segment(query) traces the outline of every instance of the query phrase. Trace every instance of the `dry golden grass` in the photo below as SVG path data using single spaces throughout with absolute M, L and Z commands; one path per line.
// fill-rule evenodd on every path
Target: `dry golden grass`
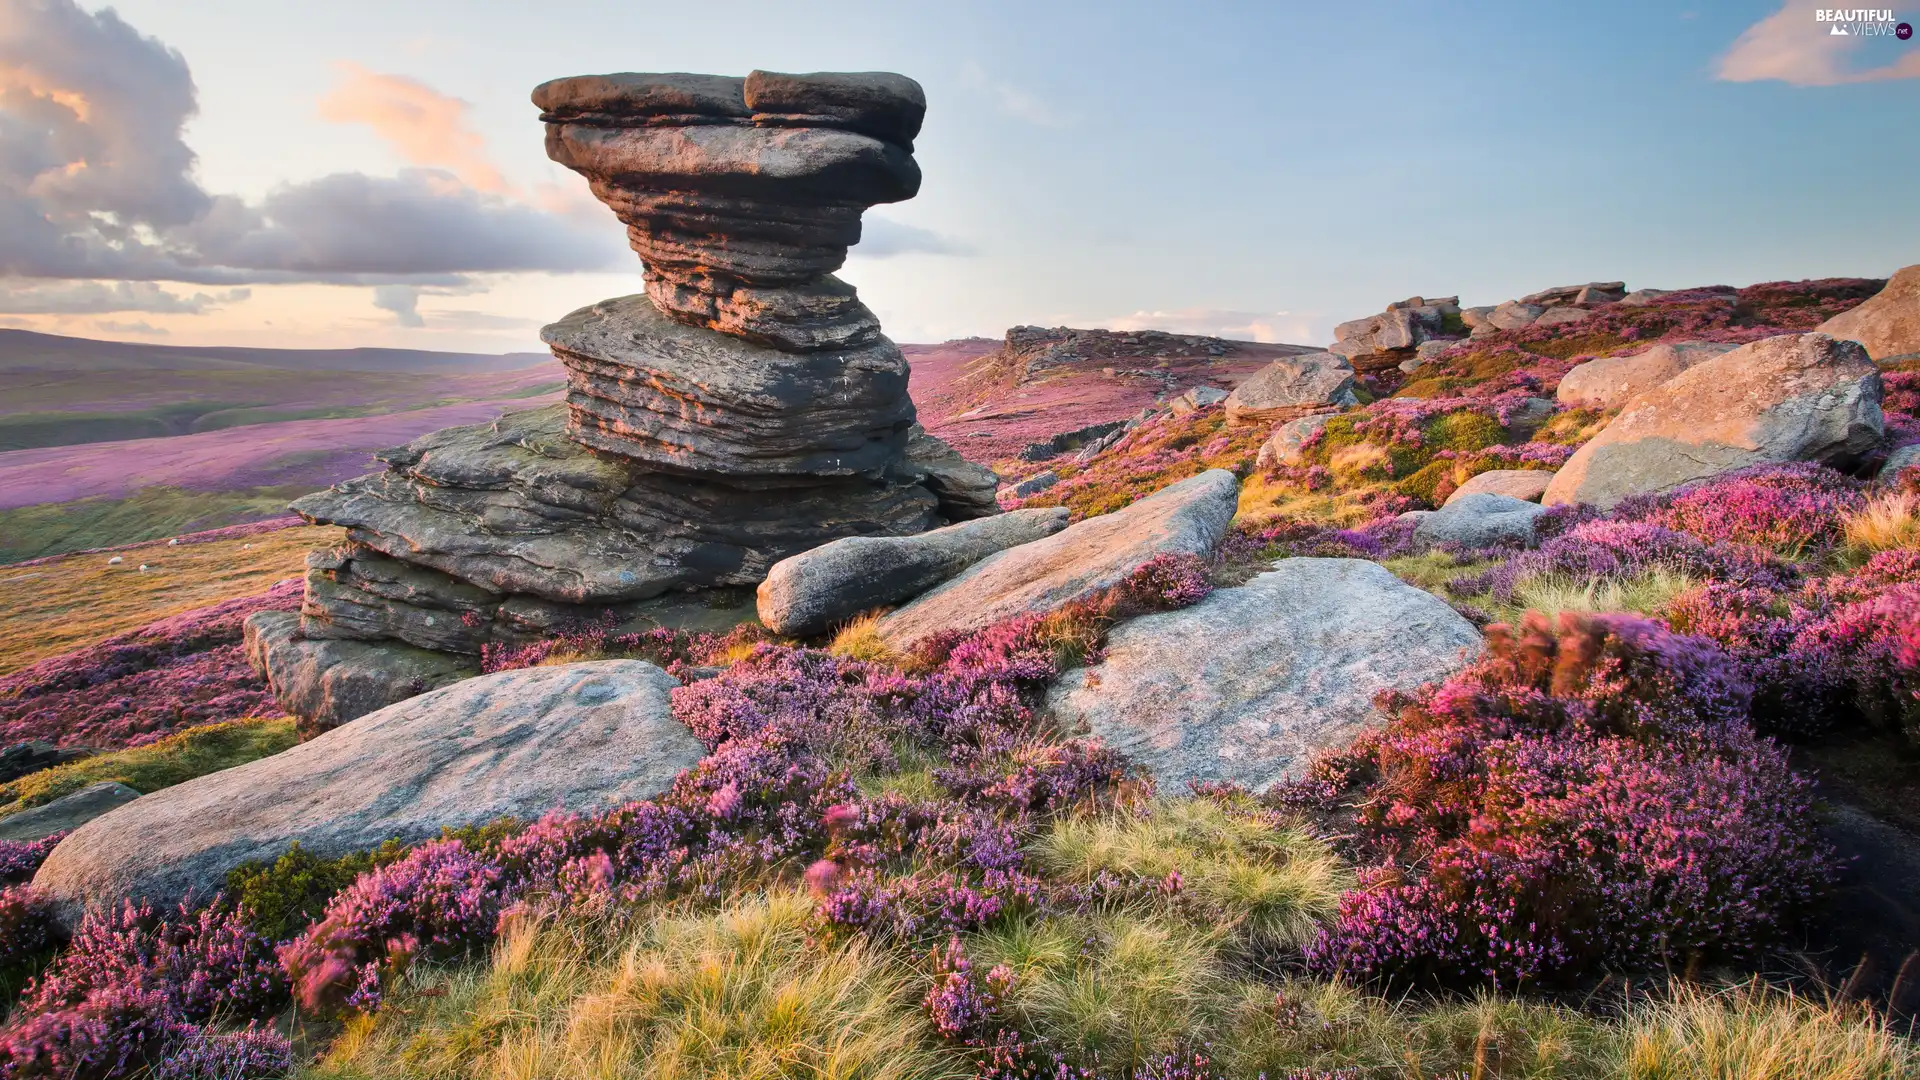
M 1712 992 L 1680 987 L 1668 999 L 1636 1010 L 1629 1022 L 1628 1040 L 1618 1075 L 1633 1080 L 1911 1080 L 1920 1075 L 1920 1047 L 1890 1030 L 1886 1022 L 1855 1008 L 1835 1008 L 1752 986 Z
M 877 627 L 883 612 L 875 611 L 858 616 L 845 624 L 835 633 L 827 651 L 835 655 L 859 661 L 899 664 L 902 660 L 879 636 Z
M 0 568 L 0 674 L 173 614 L 238 597 L 261 593 L 283 578 L 303 574 L 306 551 L 339 541 L 343 530 L 330 527 L 296 527 L 245 538 L 171 547 L 164 540 L 118 552 L 123 562 L 109 566 L 109 554 L 78 554 L 36 565 Z
M 1880 494 L 1870 499 L 1859 509 L 1847 514 L 1844 520 L 1844 535 L 1849 548 L 1866 555 L 1887 550 L 1920 548 L 1920 496 L 1910 492 L 1893 491 Z
M 717 913 L 663 913 L 610 940 L 597 920 L 523 920 L 511 926 L 487 964 L 463 969 L 424 994 L 406 994 L 378 1016 L 353 1022 L 318 1065 L 298 1075 L 314 1080 L 484 1077 L 496 1080 L 768 1080 L 784 1077 L 854 1080 L 957 1080 L 971 1073 L 963 1059 L 940 1048 L 918 1008 L 911 972 L 863 943 L 822 945 L 809 940 L 810 898 L 791 892 L 741 899 Z

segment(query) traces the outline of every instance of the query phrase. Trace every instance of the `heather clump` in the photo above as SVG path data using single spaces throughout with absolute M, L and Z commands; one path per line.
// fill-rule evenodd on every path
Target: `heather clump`
M 1811 462 L 1759 465 L 1691 484 L 1666 495 L 1632 501 L 1616 509 L 1615 520 L 1640 521 L 1689 534 L 1709 543 L 1726 542 L 1756 545 L 1792 558 L 1829 548 L 1841 540 L 1844 520 L 1861 504 L 1860 485 L 1834 471 Z
M 1132 571 L 1119 585 L 1117 600 L 1123 611 L 1167 611 L 1189 606 L 1205 598 L 1213 590 L 1206 561 L 1196 556 L 1164 553 L 1155 556 Z
M 1377 859 L 1358 890 L 1346 895 L 1337 923 L 1309 948 L 1310 963 L 1320 971 L 1415 984 L 1514 986 L 1565 981 L 1596 970 L 1744 954 L 1776 938 L 1821 892 L 1832 876 L 1831 856 L 1811 827 L 1811 786 L 1788 768 L 1783 752 L 1750 734 L 1744 724 L 1751 690 L 1718 647 L 1629 616 L 1563 616 L 1556 628 L 1536 616 L 1516 631 L 1492 627 L 1485 661 L 1397 706 L 1395 720 L 1344 755 L 1323 762 L 1301 798 L 1350 792 L 1362 847 Z
M 1448 589 L 1464 598 L 1486 593 L 1499 603 L 1512 604 L 1522 583 L 1529 578 L 1552 575 L 1588 580 L 1623 580 L 1658 569 L 1702 580 L 1710 579 L 1764 588 L 1781 588 L 1797 579 L 1796 570 L 1765 551 L 1746 544 L 1710 541 L 1653 523 L 1604 519 L 1583 521 L 1542 543 L 1537 549 L 1522 553 L 1478 575 L 1454 579 Z

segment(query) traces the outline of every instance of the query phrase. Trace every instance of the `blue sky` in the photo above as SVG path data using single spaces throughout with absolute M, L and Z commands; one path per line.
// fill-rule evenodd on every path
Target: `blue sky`
M 546 162 L 528 90 L 551 76 L 618 70 L 897 70 L 926 86 L 930 112 L 917 152 L 927 180 L 918 199 L 873 212 L 872 244 L 895 254 L 856 254 L 845 272 L 899 341 L 999 333 L 1014 323 L 1148 326 L 1310 342 L 1329 340 L 1331 325 L 1415 292 L 1486 304 L 1554 284 L 1606 278 L 1662 287 L 1850 274 L 1879 276 L 1920 259 L 1920 42 L 1881 37 L 1831 40 L 1810 3 L 1312 4 L 953 3 L 351 2 L 120 0 L 118 17 L 185 58 L 199 107 L 179 138 L 198 156 L 192 180 L 202 192 L 268 208 L 275 192 L 341 172 L 386 179 L 410 168 L 437 168 L 497 209 L 549 214 L 570 247 L 550 257 L 519 232 L 505 270 L 448 261 L 448 272 L 323 284 L 277 265 L 177 286 L 138 272 L 128 290 L 103 277 L 84 303 L 66 301 L 80 272 L 14 259 L 8 323 L 70 333 L 189 342 L 504 349 L 532 347 L 537 326 L 595 298 L 638 290 L 637 260 L 607 252 L 621 237 L 612 216 L 582 204 L 585 183 Z M 0 79 L 50 93 L 21 37 L 86 29 L 47 14 L 73 0 L 0 0 Z M 399 92 L 447 108 L 409 131 L 380 95 Z

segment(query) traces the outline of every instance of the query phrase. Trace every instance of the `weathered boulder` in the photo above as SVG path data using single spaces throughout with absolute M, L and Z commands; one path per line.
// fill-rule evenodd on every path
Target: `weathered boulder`
M 1009 493 L 1014 497 L 1024 499 L 1040 493 L 1050 488 L 1060 480 L 1059 476 L 1053 470 L 1045 470 L 1012 486 Z
M 83 909 L 142 897 L 160 906 L 217 891 L 228 871 L 246 860 L 273 860 L 295 842 L 323 859 L 373 849 L 390 837 L 412 843 L 438 836 L 442 828 L 481 824 L 504 817 L 531 819 L 555 809 L 582 811 L 658 794 L 705 753 L 702 744 L 669 714 L 669 691 L 679 683 L 651 663 L 611 660 L 507 671 L 475 678 L 371 713 L 279 754 L 165 788 L 87 823 L 62 841 L 33 879 L 54 897 L 69 923 Z
M 1339 324 L 1335 329 L 1336 342 L 1327 351 L 1350 360 L 1355 368 L 1369 372 L 1394 366 L 1408 358 L 1408 351 L 1447 331 L 1447 317 L 1460 315 L 1457 297 L 1429 299 L 1416 296 L 1389 304 L 1384 312 Z
M 1575 296 L 1572 303 L 1583 306 L 1616 303 L 1623 299 L 1626 294 L 1624 283 L 1619 282 L 1593 283 L 1581 288 Z
M 1500 494 L 1480 492 L 1449 500 L 1439 511 L 1410 511 L 1401 517 L 1417 522 L 1413 535 L 1417 541 L 1433 544 L 1447 543 L 1476 549 L 1511 542 L 1531 547 L 1535 539 L 1536 518 L 1548 511 L 1540 504 Z
M 1506 301 L 1497 306 L 1488 314 L 1484 325 L 1497 330 L 1512 330 L 1533 324 L 1547 309 L 1541 305 L 1519 301 Z
M 304 730 L 323 731 L 436 688 L 478 675 L 478 664 L 471 658 L 390 642 L 377 643 L 340 639 L 307 639 L 301 632 L 300 617 L 290 612 L 266 611 L 250 614 L 244 622 L 244 647 L 250 666 L 266 680 L 280 707 L 301 720 Z
M 118 781 L 101 781 L 46 803 L 0 819 L 0 841 L 36 841 L 60 832 L 72 830 L 106 813 L 141 797 L 140 791 Z
M 1734 344 L 1707 342 L 1660 343 L 1640 353 L 1596 359 L 1575 366 L 1563 376 L 1556 392 L 1556 399 L 1565 406 L 1610 409 L 1623 405 L 1633 397 L 1663 383 L 1691 367 L 1737 348 Z
M 950 521 L 960 521 L 999 514 L 1001 510 L 996 497 L 1000 479 L 991 469 L 968 460 L 942 440 L 928 433 L 917 422 L 910 430 L 903 462 L 892 471 L 894 479 L 924 486 L 934 494 L 940 515 Z
M 1648 305 L 1659 298 L 1668 294 L 1672 290 L 1666 290 L 1651 288 L 1642 288 L 1625 294 L 1618 302 L 1624 306 L 1636 307 Z
M 1624 282 L 1593 282 L 1583 285 L 1573 285 L 1552 287 L 1520 298 L 1520 303 L 1548 307 L 1589 302 L 1609 302 L 1620 299 L 1626 292 Z M 1595 300 L 1582 300 L 1581 297 L 1604 298 Z
M 1875 450 L 1883 437 L 1881 374 L 1860 345 L 1815 332 L 1766 338 L 1705 361 L 1631 400 L 1619 416 L 1584 446 L 1557 472 L 1544 498 L 1545 504 L 1590 503 L 1607 509 L 1630 495 L 1668 490 L 1691 481 L 1762 462 L 1812 461 L 1848 469 Z
M 1878 474 L 1878 478 L 1884 481 L 1893 479 L 1903 469 L 1920 466 L 1920 443 L 1897 448 L 1890 454 Z
M 1160 554 L 1209 555 L 1224 536 L 1236 510 L 1239 482 L 1230 471 L 1215 469 L 1171 485 L 1118 511 L 1081 521 L 1056 534 L 991 555 L 949 581 L 881 619 L 876 628 L 884 642 L 903 649 L 938 631 L 974 631 L 1013 616 L 1050 612 L 1074 602 L 1096 600 L 1113 589 L 1141 564 Z
M 1065 672 L 1048 694 L 1048 706 L 1065 730 L 1085 730 L 1149 769 L 1165 792 L 1179 792 L 1187 782 L 1224 780 L 1258 792 L 1281 780 L 1299 777 L 1314 752 L 1343 745 L 1375 717 L 1371 698 L 1384 689 L 1410 690 L 1455 671 L 1479 653 L 1483 641 L 1472 625 L 1435 596 L 1404 583 L 1375 562 L 1353 559 L 1292 558 L 1239 587 L 1218 589 L 1193 607 L 1124 621 L 1110 633 L 1105 658 L 1096 668 Z
M 28 740 L 5 747 L 0 753 L 0 784 L 29 774 L 94 755 L 100 752 L 97 748 L 82 746 L 60 746 L 41 740 Z
M 849 537 L 777 562 L 757 590 L 757 610 L 762 623 L 777 633 L 795 636 L 817 635 L 858 614 L 917 596 L 994 553 L 1052 535 L 1067 527 L 1068 509 L 1059 507 L 1022 510 L 964 522 L 909 537 Z
M 1493 306 L 1475 306 L 1462 309 L 1461 316 L 1463 324 L 1476 331 L 1483 326 L 1490 326 L 1490 316 L 1497 309 Z
M 1825 321 L 1816 329 L 1833 337 L 1860 342 L 1873 359 L 1883 363 L 1903 359 L 1920 359 L 1920 263 L 1897 271 L 1880 292 L 1859 305 Z
M 1306 463 L 1304 453 L 1307 442 L 1324 430 L 1332 415 L 1323 413 L 1288 421 L 1277 426 L 1259 452 L 1255 466 L 1262 469 L 1277 466 L 1298 466 Z
M 1354 391 L 1355 370 L 1347 360 L 1330 352 L 1280 358 L 1236 387 L 1226 399 L 1224 408 L 1229 422 L 1235 424 L 1272 423 L 1296 418 L 1311 413 L 1332 411 L 1359 403 Z
M 1492 470 L 1474 475 L 1454 490 L 1448 497 L 1447 504 L 1478 494 L 1494 494 L 1536 503 L 1541 500 L 1553 476 L 1553 472 L 1541 470 Z
M 1566 306 L 1549 308 L 1533 321 L 1532 325 L 1543 326 L 1564 325 L 1583 321 L 1592 316 L 1590 311 L 1577 307 Z
M 1215 387 L 1202 385 L 1190 388 L 1168 404 L 1175 415 L 1185 415 L 1224 401 L 1229 397 L 1229 392 Z

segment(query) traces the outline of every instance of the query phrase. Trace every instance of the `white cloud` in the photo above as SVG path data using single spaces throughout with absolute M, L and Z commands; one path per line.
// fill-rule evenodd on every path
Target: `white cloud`
M 443 168 L 478 191 L 494 194 L 509 194 L 511 187 L 487 155 L 484 140 L 467 122 L 468 102 L 438 92 L 416 80 L 401 75 L 375 73 L 355 64 L 342 62 L 342 81 L 317 104 L 321 118 L 337 123 L 365 123 L 405 159 L 414 165 Z
M 1311 320 L 1291 312 L 1249 312 L 1224 309 L 1195 307 L 1170 311 L 1137 311 L 1129 315 L 1095 322 L 1089 325 L 1115 330 L 1155 330 L 1164 332 L 1209 336 L 1266 343 L 1307 343 L 1315 340 Z
M 143 321 L 124 322 L 111 320 L 97 320 L 93 324 L 96 330 L 107 333 L 140 336 L 166 336 L 171 332 Z
M 1802 87 L 1823 86 L 1920 77 L 1920 51 L 1910 51 L 1895 63 L 1881 67 L 1856 70 L 1848 64 L 1862 37 L 1830 34 L 1830 25 L 1815 21 L 1815 6 L 1791 0 L 1779 11 L 1748 28 L 1719 59 L 1715 76 L 1722 81 L 1743 82 L 1775 80 Z
M 250 297 L 250 289 L 236 288 L 211 294 L 202 292 L 189 295 L 172 292 L 150 281 L 44 281 L 14 282 L 0 281 L 0 311 L 8 314 L 63 315 L 133 312 L 198 315 L 218 307 L 244 301 Z

